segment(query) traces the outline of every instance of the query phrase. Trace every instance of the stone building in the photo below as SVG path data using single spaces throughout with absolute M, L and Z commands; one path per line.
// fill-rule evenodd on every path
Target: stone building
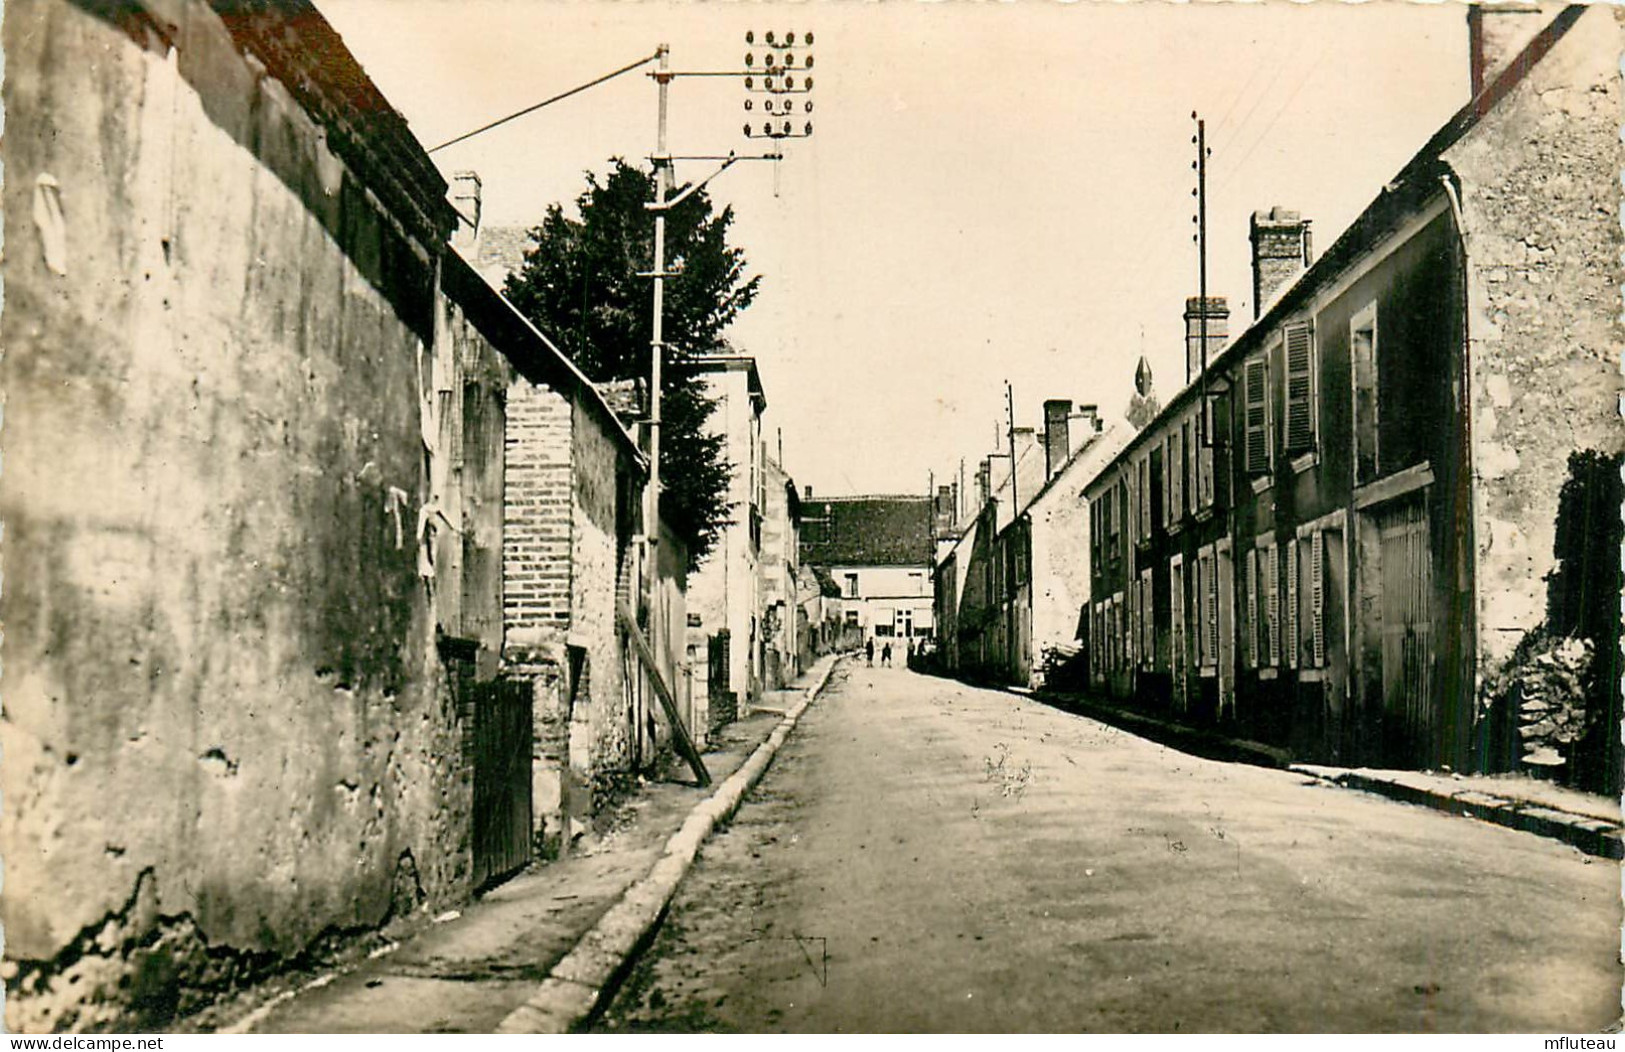
M 911 645 L 936 637 L 929 575 L 932 553 L 933 499 L 925 496 L 871 495 L 804 499 L 801 561 L 828 574 L 840 591 L 844 643 L 860 647 L 873 640 L 877 650 L 890 643 L 899 664 Z
M 767 404 L 754 358 L 740 355 L 714 355 L 692 363 L 707 381 L 707 395 L 717 401 L 708 425 L 725 438 L 724 455 L 734 469 L 727 497 L 732 517 L 709 555 L 689 580 L 688 619 L 697 709 L 703 696 L 707 717 L 698 722 L 697 733 L 723 726 L 747 710 L 763 689 L 762 579 L 761 556 L 766 477 L 763 461 L 762 420 Z
M 1281 268 L 1282 259 L 1310 260 L 1307 223 L 1280 209 L 1254 215 L 1259 315 L 1090 485 L 1093 683 L 1121 697 L 1339 763 L 1501 769 L 1523 763 L 1555 768 L 1572 782 L 1617 793 L 1619 760 L 1618 472 L 1625 436 L 1618 410 L 1622 239 L 1618 220 L 1621 12 L 1609 7 L 1550 9 L 1470 8 L 1474 96 L 1415 156 L 1319 260 L 1303 270 Z
M 764 479 L 759 570 L 761 577 L 762 670 L 765 689 L 781 689 L 793 681 L 802 670 L 809 625 L 798 601 L 799 545 L 801 502 L 794 482 L 775 457 L 762 456 Z
M 575 459 L 575 576 L 593 595 L 588 649 L 595 678 L 615 674 L 606 655 L 629 494 L 642 484 L 637 449 L 588 384 L 449 247 L 456 220 L 446 182 L 319 13 L 306 2 L 18 0 L 5 11 L 5 288 L 0 374 L 7 405 L 5 523 L 3 787 L 8 1030 L 150 1028 L 339 937 L 456 903 L 530 858 L 534 685 L 504 665 L 504 453 L 510 385 L 523 376 L 566 409 Z M 584 749 L 618 762 L 633 734 L 621 707 L 593 698 Z
M 960 538 L 938 558 L 933 572 L 934 604 L 940 630 L 939 665 L 950 673 L 1024 686 L 1044 686 L 1051 672 L 1077 662 L 1082 644 L 1079 630 L 1089 597 L 1087 507 L 1082 498 L 1083 486 L 1124 442 L 1125 428 L 1107 426 L 1092 404 L 1077 406 L 1067 398 L 1044 402 L 1045 431 L 1037 436 L 1029 429 L 1015 429 L 1018 470 L 1013 487 L 1008 474 L 990 489 L 995 460 L 984 460 L 977 473 L 977 513 Z

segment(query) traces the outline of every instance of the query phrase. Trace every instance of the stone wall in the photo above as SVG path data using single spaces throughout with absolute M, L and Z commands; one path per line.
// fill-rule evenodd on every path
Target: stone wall
M 1553 570 L 1556 509 L 1571 452 L 1593 449 L 1612 455 L 1625 446 L 1619 411 L 1621 249 L 1618 179 L 1625 153 L 1621 148 L 1620 20 L 1625 14 L 1602 7 L 1590 10 L 1512 93 L 1445 155 L 1460 178 L 1469 265 L 1472 434 L 1476 491 L 1477 555 L 1481 664 L 1487 672 L 1505 661 L 1525 633 L 1541 622 L 1546 608 L 1546 577 Z
M 1559 492 L 1571 475 L 1570 454 L 1592 451 L 1606 458 L 1625 450 L 1625 431 L 1619 416 L 1622 282 L 1619 176 L 1625 157 L 1619 134 L 1622 115 L 1619 57 L 1625 13 L 1604 6 L 1588 9 L 1513 91 L 1445 155 L 1460 180 L 1469 273 L 1470 400 L 1475 496 L 1477 618 L 1481 680 L 1494 680 L 1548 616 L 1548 580 L 1558 571 Z
M 6 478 L 0 506 L 6 524 L 4 786 L 5 930 L 13 975 L 6 1019 L 11 1030 L 147 1027 L 334 935 L 376 927 L 398 913 L 460 900 L 468 891 L 470 782 L 459 750 L 463 728 L 435 642 L 437 629 L 476 638 L 483 656 L 497 652 L 495 597 L 469 600 L 462 587 L 490 579 L 502 465 L 484 461 L 500 428 L 502 370 L 435 293 L 436 256 L 450 228 L 441 186 L 411 186 L 411 166 L 394 162 L 389 186 L 361 179 L 368 152 L 416 149 L 386 111 L 371 111 L 368 139 L 310 114 L 343 112 L 346 99 L 319 99 L 320 78 L 283 84 L 206 3 L 171 0 L 146 6 L 18 0 L 5 11 L 5 314 Z M 394 204 L 422 191 L 422 210 Z

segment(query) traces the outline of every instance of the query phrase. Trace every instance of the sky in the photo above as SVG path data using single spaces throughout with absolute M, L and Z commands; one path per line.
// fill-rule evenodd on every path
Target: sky
M 761 295 L 728 334 L 732 344 L 757 358 L 768 401 L 764 435 L 781 441 L 786 468 L 818 493 L 924 493 L 1002 447 L 1006 380 L 1012 385 L 1017 426 L 1041 427 L 1045 398 L 1091 403 L 1120 425 L 1143 353 L 1163 402 L 1184 384 L 1182 304 L 1195 292 L 1193 110 L 1207 122 L 1209 294 L 1229 297 L 1232 334 L 1252 320 L 1248 220 L 1253 210 L 1284 205 L 1310 218 L 1317 252 L 1326 249 L 1438 127 L 1468 100 L 1466 7 L 1458 3 L 1196 3 L 921 0 L 709 0 L 315 0 L 425 147 L 439 143 L 670 46 L 674 70 L 735 70 L 766 30 L 815 33 L 813 136 L 787 142 L 783 162 L 736 164 L 707 188 L 737 214 L 732 236 L 763 281 Z M 446 174 L 469 168 L 481 175 L 487 225 L 533 225 L 549 203 L 574 201 L 589 170 L 604 172 L 611 156 L 645 160 L 655 149 L 657 88 L 641 68 L 432 156 Z M 761 153 L 761 142 L 743 137 L 745 91 L 737 78 L 679 78 L 669 91 L 673 154 Z M 679 181 L 705 178 L 714 163 L 678 163 Z

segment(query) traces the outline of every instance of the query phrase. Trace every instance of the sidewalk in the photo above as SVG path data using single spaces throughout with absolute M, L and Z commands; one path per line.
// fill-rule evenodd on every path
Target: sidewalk
M 428 927 L 352 966 L 278 995 L 221 1029 L 230 1032 L 279 1033 L 486 1033 L 516 1029 L 514 1016 L 523 1021 L 540 992 L 558 984 L 558 967 L 585 957 L 583 950 L 611 916 L 621 919 L 655 872 L 669 879 L 673 890 L 688 864 L 674 865 L 685 846 L 689 862 L 710 825 L 737 806 L 738 799 L 765 767 L 794 720 L 760 709 L 723 729 L 703 758 L 717 786 L 714 791 L 673 783 L 649 784 L 629 806 L 630 819 L 589 847 L 558 861 L 537 865 Z M 832 672 L 836 658 L 825 655 L 788 691 L 776 692 L 773 701 L 795 698 L 803 708 Z M 647 932 L 639 931 L 605 967 L 616 973 Z M 629 910 L 651 929 L 665 905 L 664 898 L 655 910 Z M 594 985 L 588 1011 L 610 984 L 605 973 L 605 990 Z M 694 822 L 703 812 L 711 821 Z M 567 1027 L 580 1019 L 564 1018 Z
M 1461 775 L 1397 770 L 1353 769 L 1296 763 L 1288 769 L 1339 786 L 1376 793 L 1386 797 L 1557 839 L 1592 855 L 1614 859 L 1625 858 L 1619 802 L 1519 775 Z
M 1625 858 L 1619 802 L 1519 775 L 1464 775 L 1398 770 L 1354 769 L 1292 763 L 1287 750 L 1249 741 L 1228 738 L 1216 731 L 1194 728 L 1110 705 L 1087 695 L 1006 688 L 1067 711 L 1089 717 L 1184 751 L 1211 759 L 1291 770 L 1340 787 L 1364 791 L 1560 840 L 1592 855 L 1614 859 Z
M 1154 741 L 1209 759 L 1282 769 L 1291 765 L 1290 754 L 1284 749 L 1256 742 L 1228 737 L 1216 731 L 1191 727 L 1106 703 L 1095 697 L 1076 693 L 1004 687 L 1009 691 L 1023 695 L 1065 711 L 1095 719 Z

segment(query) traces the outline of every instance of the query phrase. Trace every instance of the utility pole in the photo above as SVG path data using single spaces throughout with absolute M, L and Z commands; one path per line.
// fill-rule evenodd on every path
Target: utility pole
M 799 44 L 793 32 L 777 43 L 772 32 L 766 34 L 765 69 L 757 69 L 755 51 L 746 52 L 743 70 L 675 70 L 671 68 L 669 44 L 661 43 L 653 56 L 658 66 L 651 74 L 658 88 L 656 151 L 651 158 L 656 179 L 654 200 L 644 206 L 654 214 L 653 267 L 647 275 L 653 282 L 650 382 L 647 428 L 648 481 L 644 495 L 644 585 L 648 603 L 645 622 L 649 640 L 661 641 L 658 561 L 660 517 L 663 377 L 666 346 L 663 327 L 665 279 L 676 275 L 667 270 L 665 238 L 668 212 L 741 160 L 783 160 L 782 146 L 760 155 L 742 156 L 731 150 L 725 155 L 673 156 L 668 143 L 669 85 L 677 77 L 742 77 L 747 92 L 765 92 L 771 95 L 762 109 L 780 122 L 763 124 L 759 132 L 747 122 L 744 134 L 776 140 L 810 137 L 813 129 L 809 119 L 798 132 L 788 118 L 794 110 L 794 101 L 783 96 L 810 94 L 813 78 L 805 73 L 814 65 L 813 55 L 803 52 L 799 70 L 793 47 L 810 48 L 814 37 L 808 32 Z M 676 160 L 722 162 L 710 175 L 673 196 L 673 167 Z M 658 667 L 650 670 L 683 748 L 703 786 L 710 779 L 680 724 L 675 707 L 666 696 Z M 802 112 L 810 116 L 812 104 L 809 98 L 802 103 Z M 746 32 L 746 45 L 754 43 L 754 33 Z M 745 100 L 746 111 L 753 109 L 753 100 Z
M 1018 465 L 1017 452 L 1015 445 L 1015 427 L 1013 405 L 1013 389 L 1008 379 L 1006 385 L 1008 424 L 1008 435 L 1011 464 L 1011 487 L 1012 521 L 1019 512 L 1019 502 L 1017 486 L 1017 469 Z
M 1206 161 L 1210 152 L 1205 144 L 1205 122 L 1194 109 L 1191 116 L 1196 122 L 1196 132 L 1191 142 L 1197 147 L 1197 156 L 1193 166 L 1197 173 L 1197 187 L 1192 191 L 1197 200 L 1197 214 L 1193 219 L 1198 229 L 1193 238 L 1197 245 L 1198 265 L 1198 301 L 1199 323 L 1201 409 L 1199 416 L 1200 441 L 1203 446 L 1211 445 L 1208 422 L 1210 408 L 1208 400 L 1208 301 L 1207 278 L 1206 203 Z

